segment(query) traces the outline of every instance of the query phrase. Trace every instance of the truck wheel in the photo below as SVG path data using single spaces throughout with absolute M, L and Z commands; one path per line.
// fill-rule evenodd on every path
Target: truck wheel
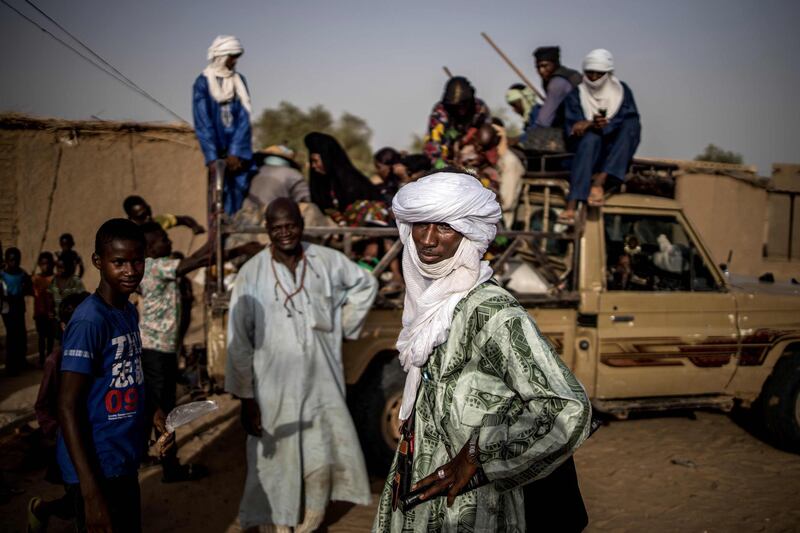
M 777 446 L 788 451 L 800 453 L 800 352 L 796 351 L 779 359 L 764 386 L 760 400 L 764 426 L 769 435 Z
M 393 458 L 399 438 L 399 433 L 397 421 L 405 379 L 405 374 L 395 353 L 385 353 L 375 359 L 356 385 L 351 390 L 349 405 L 370 472 L 380 476 L 385 476 Z

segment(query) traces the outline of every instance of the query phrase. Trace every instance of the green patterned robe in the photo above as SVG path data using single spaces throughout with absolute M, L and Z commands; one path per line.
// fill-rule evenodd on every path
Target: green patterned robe
M 404 532 L 498 531 L 524 532 L 526 528 L 522 485 L 546 476 L 571 455 L 589 434 L 591 408 L 584 389 L 546 341 L 525 309 L 506 290 L 489 281 L 473 290 L 457 305 L 447 341 L 435 349 L 425 366 L 415 408 L 415 442 L 412 483 L 430 474 L 457 454 L 475 431 L 479 433 L 480 462 L 491 483 L 456 498 L 452 508 L 447 508 L 444 496 L 421 504 L 406 514 L 391 509 L 391 480 L 395 473 L 396 457 L 383 492 L 372 531 L 397 533 Z

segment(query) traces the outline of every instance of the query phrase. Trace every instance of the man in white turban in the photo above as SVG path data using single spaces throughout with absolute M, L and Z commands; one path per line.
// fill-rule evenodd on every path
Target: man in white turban
M 565 100 L 566 129 L 569 136 L 570 150 L 575 153 L 571 168 L 570 189 L 567 208 L 559 217 L 560 222 L 573 223 L 578 202 L 585 202 L 592 206 L 603 206 L 605 190 L 620 184 L 625 178 L 628 168 L 640 141 L 641 127 L 639 114 L 630 88 L 614 76 L 614 60 L 612 54 L 604 49 L 596 49 L 589 53 L 583 61 L 584 80 Z
M 509 293 L 491 280 L 492 269 L 482 258 L 495 234 L 501 211 L 494 194 L 469 175 L 448 168 L 402 187 L 392 202 L 404 246 L 403 267 L 407 289 L 401 331 L 396 345 L 407 376 L 400 414 L 404 435 L 383 492 L 372 531 L 525 531 L 525 509 L 522 485 L 547 476 L 568 458 L 588 435 L 591 409 L 583 387 L 560 360 L 523 307 Z
M 249 92 L 244 78 L 235 69 L 238 60 L 244 50 L 239 40 L 233 36 L 222 35 L 215 38 L 208 50 L 207 58 L 209 63 L 193 84 L 193 113 L 195 129 L 205 160 L 211 174 L 216 160 L 223 159 L 226 163 L 226 172 L 223 191 L 223 200 L 225 212 L 232 215 L 241 208 L 248 189 L 248 171 L 252 157 L 251 104 Z

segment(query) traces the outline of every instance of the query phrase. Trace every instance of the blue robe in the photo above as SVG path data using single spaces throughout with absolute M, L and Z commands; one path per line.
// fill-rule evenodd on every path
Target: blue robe
M 588 130 L 582 137 L 570 136 L 574 124 L 579 121 L 593 119 L 585 116 L 580 101 L 579 91 L 576 87 L 565 100 L 565 127 L 570 149 L 575 154 L 572 161 L 571 168 L 569 200 L 587 200 L 591 187 L 591 178 L 594 173 L 606 172 L 610 178 L 624 181 L 628 168 L 640 141 L 641 129 L 639 114 L 631 91 L 625 83 L 621 81 L 624 92 L 623 100 L 619 110 L 606 127 L 599 132 L 593 129 Z
M 249 114 L 236 96 L 231 102 L 221 104 L 212 98 L 205 75 L 200 74 L 193 84 L 193 115 L 196 135 L 199 141 L 207 165 L 218 159 L 233 155 L 242 160 L 245 169 L 237 176 L 226 176 L 223 192 L 224 209 L 227 214 L 232 215 L 241 208 L 249 186 L 249 164 L 252 159 L 252 133 Z

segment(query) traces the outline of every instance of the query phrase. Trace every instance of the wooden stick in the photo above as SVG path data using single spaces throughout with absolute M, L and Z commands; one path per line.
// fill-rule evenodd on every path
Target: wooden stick
M 504 53 L 492 40 L 485 32 L 481 32 L 481 35 L 500 56 L 507 64 L 523 81 L 527 86 L 531 88 L 534 92 L 541 100 L 545 100 L 545 96 L 541 94 L 528 78 L 522 73 Z
M 443 69 L 448 78 L 452 78 L 453 76 L 451 72 L 447 66 L 442 66 Z
M 402 250 L 403 246 L 402 242 L 398 239 L 397 239 L 379 262 L 373 269 L 372 274 L 377 277 L 381 275 L 395 258 L 397 257 Z

